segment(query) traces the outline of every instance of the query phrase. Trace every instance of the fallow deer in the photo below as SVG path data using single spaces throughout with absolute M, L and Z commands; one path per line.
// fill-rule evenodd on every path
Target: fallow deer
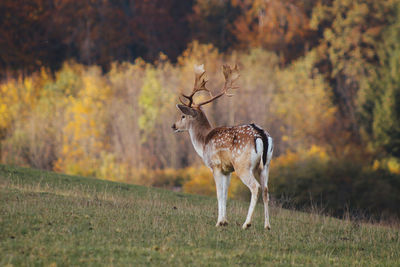
M 237 88 L 232 85 L 239 76 L 239 72 L 237 66 L 231 68 L 225 64 L 223 67 L 223 73 L 225 78 L 225 82 L 221 91 L 214 96 L 211 93 L 206 87 L 204 65 L 195 66 L 195 81 L 192 93 L 189 95 L 182 94 L 183 97 L 187 99 L 186 102 L 179 98 L 182 104 L 177 104 L 177 108 L 182 112 L 182 117 L 171 126 L 175 132 L 188 131 L 195 150 L 207 166 L 212 170 L 216 186 L 218 202 L 218 218 L 216 226 L 222 226 L 227 225 L 226 212 L 228 189 L 230 182 L 231 174 L 234 170 L 242 182 L 251 190 L 251 200 L 246 220 L 243 225 L 243 229 L 250 227 L 253 213 L 258 197 L 260 186 L 262 192 L 265 214 L 265 222 L 264 227 L 269 230 L 270 228 L 268 202 L 269 202 L 268 183 L 269 167 L 273 151 L 273 140 L 269 134 L 258 126 L 254 124 L 243 125 L 230 127 L 220 127 L 212 128 L 201 106 L 211 102 L 224 95 L 230 96 L 228 90 Z M 210 99 L 200 103 L 194 103 L 194 95 L 201 91 L 207 91 L 210 95 Z

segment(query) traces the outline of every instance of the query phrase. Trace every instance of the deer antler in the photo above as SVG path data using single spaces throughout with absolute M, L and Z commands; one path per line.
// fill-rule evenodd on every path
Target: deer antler
M 238 87 L 233 86 L 233 84 L 239 77 L 239 72 L 237 64 L 233 69 L 228 65 L 223 65 L 223 72 L 225 79 L 224 87 L 222 89 L 217 95 L 213 96 L 212 97 L 212 94 L 210 99 L 195 105 L 199 107 L 201 106 L 209 103 L 220 97 L 225 94 L 229 97 L 234 96 L 231 94 L 227 94 L 228 90 L 231 89 L 237 89 Z
M 189 100 L 189 103 L 187 104 L 180 98 L 179 98 L 182 103 L 183 104 L 189 107 L 192 107 L 192 104 L 194 104 L 193 100 L 193 96 L 198 92 L 202 91 L 206 91 L 210 93 L 210 92 L 206 87 L 207 79 L 206 81 L 203 77 L 205 73 L 204 66 L 204 64 L 200 65 L 195 65 L 194 69 L 195 73 L 195 80 L 193 90 L 191 94 L 189 96 L 184 94 L 180 94 L 184 97 Z
M 224 87 L 222 89 L 217 95 L 213 96 L 210 91 L 206 87 L 207 82 L 203 77 L 205 73 L 204 64 L 200 65 L 195 65 L 195 80 L 194 87 L 192 92 L 189 96 L 184 94 L 181 95 L 190 101 L 187 105 L 181 98 L 179 98 L 182 103 L 183 104 L 189 107 L 196 106 L 194 107 L 199 107 L 203 105 L 207 104 L 211 102 L 225 94 L 230 97 L 234 95 L 226 93 L 230 89 L 236 89 L 239 87 L 234 87 L 233 84 L 239 77 L 239 71 L 237 65 L 232 69 L 227 65 L 223 65 L 223 72 L 225 79 Z M 193 97 L 196 93 L 202 91 L 206 91 L 210 94 L 211 98 L 196 105 L 193 101 Z

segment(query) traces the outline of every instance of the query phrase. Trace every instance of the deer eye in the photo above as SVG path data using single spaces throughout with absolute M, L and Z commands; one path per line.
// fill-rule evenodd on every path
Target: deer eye
M 185 117 L 185 115 L 181 115 L 183 116 L 180 118 L 184 119 Z

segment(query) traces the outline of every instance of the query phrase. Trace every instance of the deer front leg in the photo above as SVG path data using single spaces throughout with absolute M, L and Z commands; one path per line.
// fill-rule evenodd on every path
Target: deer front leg
M 218 218 L 216 226 L 224 226 L 228 224 L 226 217 L 226 209 L 227 201 L 228 189 L 230 182 L 230 174 L 228 175 L 224 175 L 221 171 L 217 169 L 213 171 L 215 183 L 216 183 L 216 187 L 218 203 Z
M 227 174 L 229 175 L 223 175 L 223 185 L 222 208 L 222 212 L 223 224 L 226 225 L 228 224 L 226 213 L 227 204 L 228 192 L 229 187 L 231 178 L 231 174 Z

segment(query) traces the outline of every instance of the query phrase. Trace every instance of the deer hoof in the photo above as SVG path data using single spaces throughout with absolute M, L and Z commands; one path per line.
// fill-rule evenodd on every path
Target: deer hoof
M 247 223 L 243 224 L 242 228 L 245 229 L 249 229 L 247 228 L 251 227 L 251 223 Z
M 271 231 L 271 227 L 268 225 L 264 227 L 266 228 L 265 229 L 269 231 L 270 229 Z
M 217 222 L 216 227 L 227 226 L 228 224 L 228 222 L 226 221 L 219 221 L 221 222 Z

